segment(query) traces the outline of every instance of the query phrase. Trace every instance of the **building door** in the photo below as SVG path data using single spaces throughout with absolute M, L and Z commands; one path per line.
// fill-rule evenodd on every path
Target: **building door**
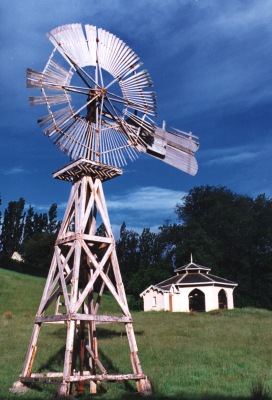
M 218 305 L 219 309 L 227 309 L 228 307 L 227 302 L 227 298 L 225 290 L 221 289 L 218 294 Z
M 189 299 L 189 310 L 192 311 L 205 311 L 205 294 L 201 291 L 198 289 L 194 289 L 194 290 L 190 292 L 188 297 Z
M 169 296 L 169 311 L 172 312 L 173 310 L 173 296 L 171 293 Z

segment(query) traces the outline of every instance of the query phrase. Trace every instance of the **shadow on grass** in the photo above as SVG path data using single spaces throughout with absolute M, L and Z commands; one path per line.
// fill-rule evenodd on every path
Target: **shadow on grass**
M 104 383 L 98 386 L 98 393 L 91 398 L 98 400 L 140 400 L 143 396 L 136 392 L 135 381 L 125 381 L 120 382 Z M 153 387 L 154 393 L 146 398 L 152 400 L 272 400 L 272 397 L 267 394 L 263 394 L 247 396 L 235 396 L 211 394 L 189 394 L 182 392 L 171 395 L 166 395 L 156 392 L 156 388 Z M 65 350 L 65 346 L 62 346 L 57 352 L 38 368 L 37 372 L 61 372 L 63 368 Z M 38 384 L 34 383 L 30 385 L 31 394 L 29 398 L 27 393 L 19 397 L 22 400 L 35 399 L 35 392 L 39 394 L 39 398 L 46 400 L 61 399 L 57 397 L 48 396 L 49 391 L 46 388 L 47 384 Z M 118 374 L 124 373 L 124 371 L 120 371 L 114 364 L 113 360 L 109 357 L 100 349 L 99 352 L 100 361 L 108 372 Z M 112 330 L 103 328 L 99 328 L 98 334 L 98 338 L 106 338 L 120 337 L 120 335 L 126 336 L 126 333 L 116 330 Z M 73 356 L 73 365 L 78 364 L 79 346 L 79 340 L 75 341 Z M 88 385 L 86 382 L 86 395 L 80 396 L 80 400 L 90 400 L 90 395 L 87 390 Z M 13 396 L 9 393 L 8 400 L 18 400 L 18 395 Z M 85 365 L 88 366 L 88 353 L 86 350 L 85 355 Z M 116 391 L 113 395 L 111 385 L 116 385 Z M 141 331 L 136 333 L 139 335 L 143 334 L 145 332 Z M 55 386 L 54 391 L 57 391 L 57 386 Z M 41 396 L 44 391 L 44 397 Z M 68 398 L 73 399 L 73 397 L 66 397 Z M 182 388 L 182 380 L 180 385 Z M 97 372 L 100 373 L 99 369 Z M 52 389 L 50 391 L 52 394 Z
M 65 346 L 62 346 L 58 351 L 37 369 L 37 373 L 54 372 L 63 372 L 65 350 Z M 112 360 L 100 349 L 99 352 L 99 358 L 102 364 L 108 373 L 120 374 L 125 373 L 116 368 Z M 80 343 L 80 339 L 77 337 L 74 344 L 73 359 L 72 365 L 78 367 L 79 365 Z M 117 336 L 120 337 L 120 332 L 104 329 L 99 329 L 99 337 L 104 338 L 109 338 Z M 135 393 L 135 388 L 131 382 L 126 380 L 120 383 L 126 392 L 130 394 Z M 45 384 L 32 383 L 28 386 L 33 390 L 40 392 Z M 85 350 L 85 362 L 84 360 L 85 367 L 88 371 L 89 359 L 89 353 Z M 102 384 L 100 390 L 100 394 L 104 393 L 106 392 Z M 98 369 L 97 372 L 99 374 L 102 372 Z M 83 400 L 86 397 L 79 397 Z M 127 335 L 124 332 L 123 335 Z M 137 393 L 137 399 L 139 396 Z
M 90 397 L 86 389 L 86 394 L 78 397 L 74 395 L 70 395 L 67 397 L 59 397 L 57 394 L 57 387 L 55 387 L 55 395 L 49 394 L 48 390 L 44 390 L 44 385 L 40 385 L 32 384 L 30 392 L 21 395 L 8 393 L 7 399 L 10 400 L 24 400 L 35 399 L 35 392 L 39 392 L 39 399 L 48 400 L 73 400 L 77 399 L 82 400 L 90 400 L 91 398 L 97 400 L 139 400 L 145 398 L 148 400 L 272 400 L 272 397 L 263 396 L 259 397 L 249 396 L 233 396 L 212 394 L 194 395 L 188 395 L 183 393 L 178 393 L 172 396 L 163 395 L 159 394 L 154 394 L 150 396 L 142 396 L 133 389 L 129 388 L 126 388 L 126 393 L 121 393 L 113 395 L 109 395 L 106 390 L 101 388 L 97 394 Z M 44 391 L 44 397 L 41 397 L 41 392 Z M 111 383 L 115 385 L 116 383 Z M 0 399 L 5 399 L 5 397 Z M 121 384 L 119 383 L 117 385 Z
M 98 340 L 103 338 L 105 339 L 115 337 L 125 337 L 126 335 L 126 331 L 124 330 L 112 330 L 98 327 L 97 330 L 97 336 Z M 135 331 L 135 335 L 137 336 L 141 336 L 144 334 L 144 330 L 140 330 L 142 331 Z
M 204 394 L 206 395 L 189 396 L 185 394 L 176 394 L 172 396 L 167 396 L 157 394 L 159 395 L 153 395 L 145 398 L 152 400 L 269 400 L 271 399 L 266 397 L 255 399 L 251 396 L 247 397 L 240 396 L 236 397 L 231 396 L 231 397 L 227 395 L 225 396 L 214 394 L 215 395 Z M 129 396 L 125 394 L 124 396 L 120 397 L 118 397 L 118 400 L 135 400 L 143 397 L 138 394 L 131 396 L 130 394 Z M 111 399 L 106 397 L 101 397 L 101 400 L 109 400 Z M 97 400 L 100 400 L 98 397 Z M 87 398 L 83 400 L 87 400 Z

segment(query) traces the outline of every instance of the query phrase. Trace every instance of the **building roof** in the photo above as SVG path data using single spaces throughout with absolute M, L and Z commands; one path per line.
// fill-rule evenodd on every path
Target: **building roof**
M 146 293 L 150 291 L 151 289 L 155 291 L 155 290 L 161 293 L 167 292 L 168 290 L 163 289 L 155 285 L 151 285 L 141 293 L 140 296 L 141 297 Z
M 173 287 L 203 286 L 217 286 L 234 287 L 238 285 L 237 283 L 228 280 L 211 274 L 208 272 L 212 269 L 193 263 L 192 256 L 191 257 L 191 262 L 182 267 L 174 269 L 174 272 L 177 272 L 177 275 L 171 277 L 155 285 L 152 285 L 144 291 L 141 295 L 142 296 L 143 294 L 151 289 L 155 289 L 165 291 L 169 291 Z
M 212 269 L 193 263 L 192 261 L 188 264 L 186 264 L 186 265 L 179 268 L 174 269 L 174 272 L 187 272 L 185 271 L 191 272 L 195 272 L 193 271 L 200 272 L 206 272 L 206 273 L 210 271 Z
M 195 272 L 197 273 L 187 273 L 179 274 L 159 283 L 154 286 L 164 290 L 169 290 L 172 285 L 179 286 L 186 286 L 207 285 L 212 285 L 219 284 L 223 286 L 237 286 L 237 283 L 228 280 L 223 278 L 218 277 L 214 275 L 203 273 Z

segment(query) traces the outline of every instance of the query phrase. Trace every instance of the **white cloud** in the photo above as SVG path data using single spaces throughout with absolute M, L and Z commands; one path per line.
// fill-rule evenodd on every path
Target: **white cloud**
M 165 212 L 173 209 L 177 203 L 181 201 L 182 198 L 186 193 L 169 189 L 152 186 L 148 186 L 146 187 L 141 187 L 137 188 L 132 191 L 127 192 L 123 195 L 109 195 L 107 202 L 108 207 L 110 210 L 123 211 L 142 211 L 158 213 L 158 212 L 165 213 Z
M 215 165 L 220 165 L 233 164 L 242 163 L 246 161 L 250 161 L 258 157 L 258 153 L 248 152 L 243 152 L 236 154 L 222 155 L 211 159 L 206 162 L 205 161 L 205 165 L 210 165 L 208 166 Z
M 181 203 L 186 193 L 165 188 L 153 186 L 148 186 L 144 187 L 139 187 L 119 195 L 109 195 L 107 198 L 107 205 L 111 223 L 115 226 L 120 226 L 125 221 L 127 228 L 135 231 L 141 233 L 144 228 L 149 228 L 153 231 L 157 232 L 159 226 L 163 225 L 164 221 L 169 220 L 173 222 L 177 219 L 174 210 L 177 203 Z
M 207 151 L 203 151 L 202 157 L 206 160 L 202 164 L 210 166 L 219 165 L 226 165 L 243 163 L 249 161 L 256 160 L 261 158 L 267 153 L 269 153 L 269 145 L 257 146 L 253 147 L 252 144 L 248 146 L 239 146 L 226 148 L 222 148 L 212 149 Z
M 14 166 L 16 167 L 12 167 L 3 171 L 3 174 L 6 175 L 14 175 L 21 174 L 27 172 L 27 170 L 20 166 Z

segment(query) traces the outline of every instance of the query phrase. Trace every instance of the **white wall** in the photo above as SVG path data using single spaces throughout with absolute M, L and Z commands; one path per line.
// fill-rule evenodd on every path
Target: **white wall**
M 164 310 L 164 294 L 155 290 L 153 288 L 143 295 L 144 309 L 144 311 L 150 311 L 154 310 L 155 311 L 159 311 Z M 156 301 L 154 303 L 154 299 L 155 297 Z
M 189 311 L 189 304 L 188 297 L 191 291 L 195 289 L 201 290 L 205 295 L 205 308 L 206 312 L 219 308 L 218 297 L 218 293 L 222 288 L 225 292 L 227 297 L 228 309 L 234 309 L 233 298 L 233 288 L 225 288 L 213 286 L 203 286 L 205 287 L 197 286 L 194 287 L 186 288 L 180 288 L 181 292 L 180 301 L 181 299 L 180 311 L 187 312 Z
M 218 294 L 221 289 L 225 291 L 227 298 L 228 309 L 234 309 L 233 296 L 233 288 L 225 288 L 213 286 L 208 286 L 204 287 L 197 286 L 193 287 L 179 288 L 179 293 L 172 293 L 172 312 L 189 312 L 189 301 L 188 297 L 191 291 L 195 289 L 201 290 L 205 295 L 205 310 L 210 311 L 219 308 L 218 299 Z M 170 294 L 166 292 L 162 293 L 152 288 L 143 295 L 144 311 L 163 311 L 170 311 L 169 296 Z

